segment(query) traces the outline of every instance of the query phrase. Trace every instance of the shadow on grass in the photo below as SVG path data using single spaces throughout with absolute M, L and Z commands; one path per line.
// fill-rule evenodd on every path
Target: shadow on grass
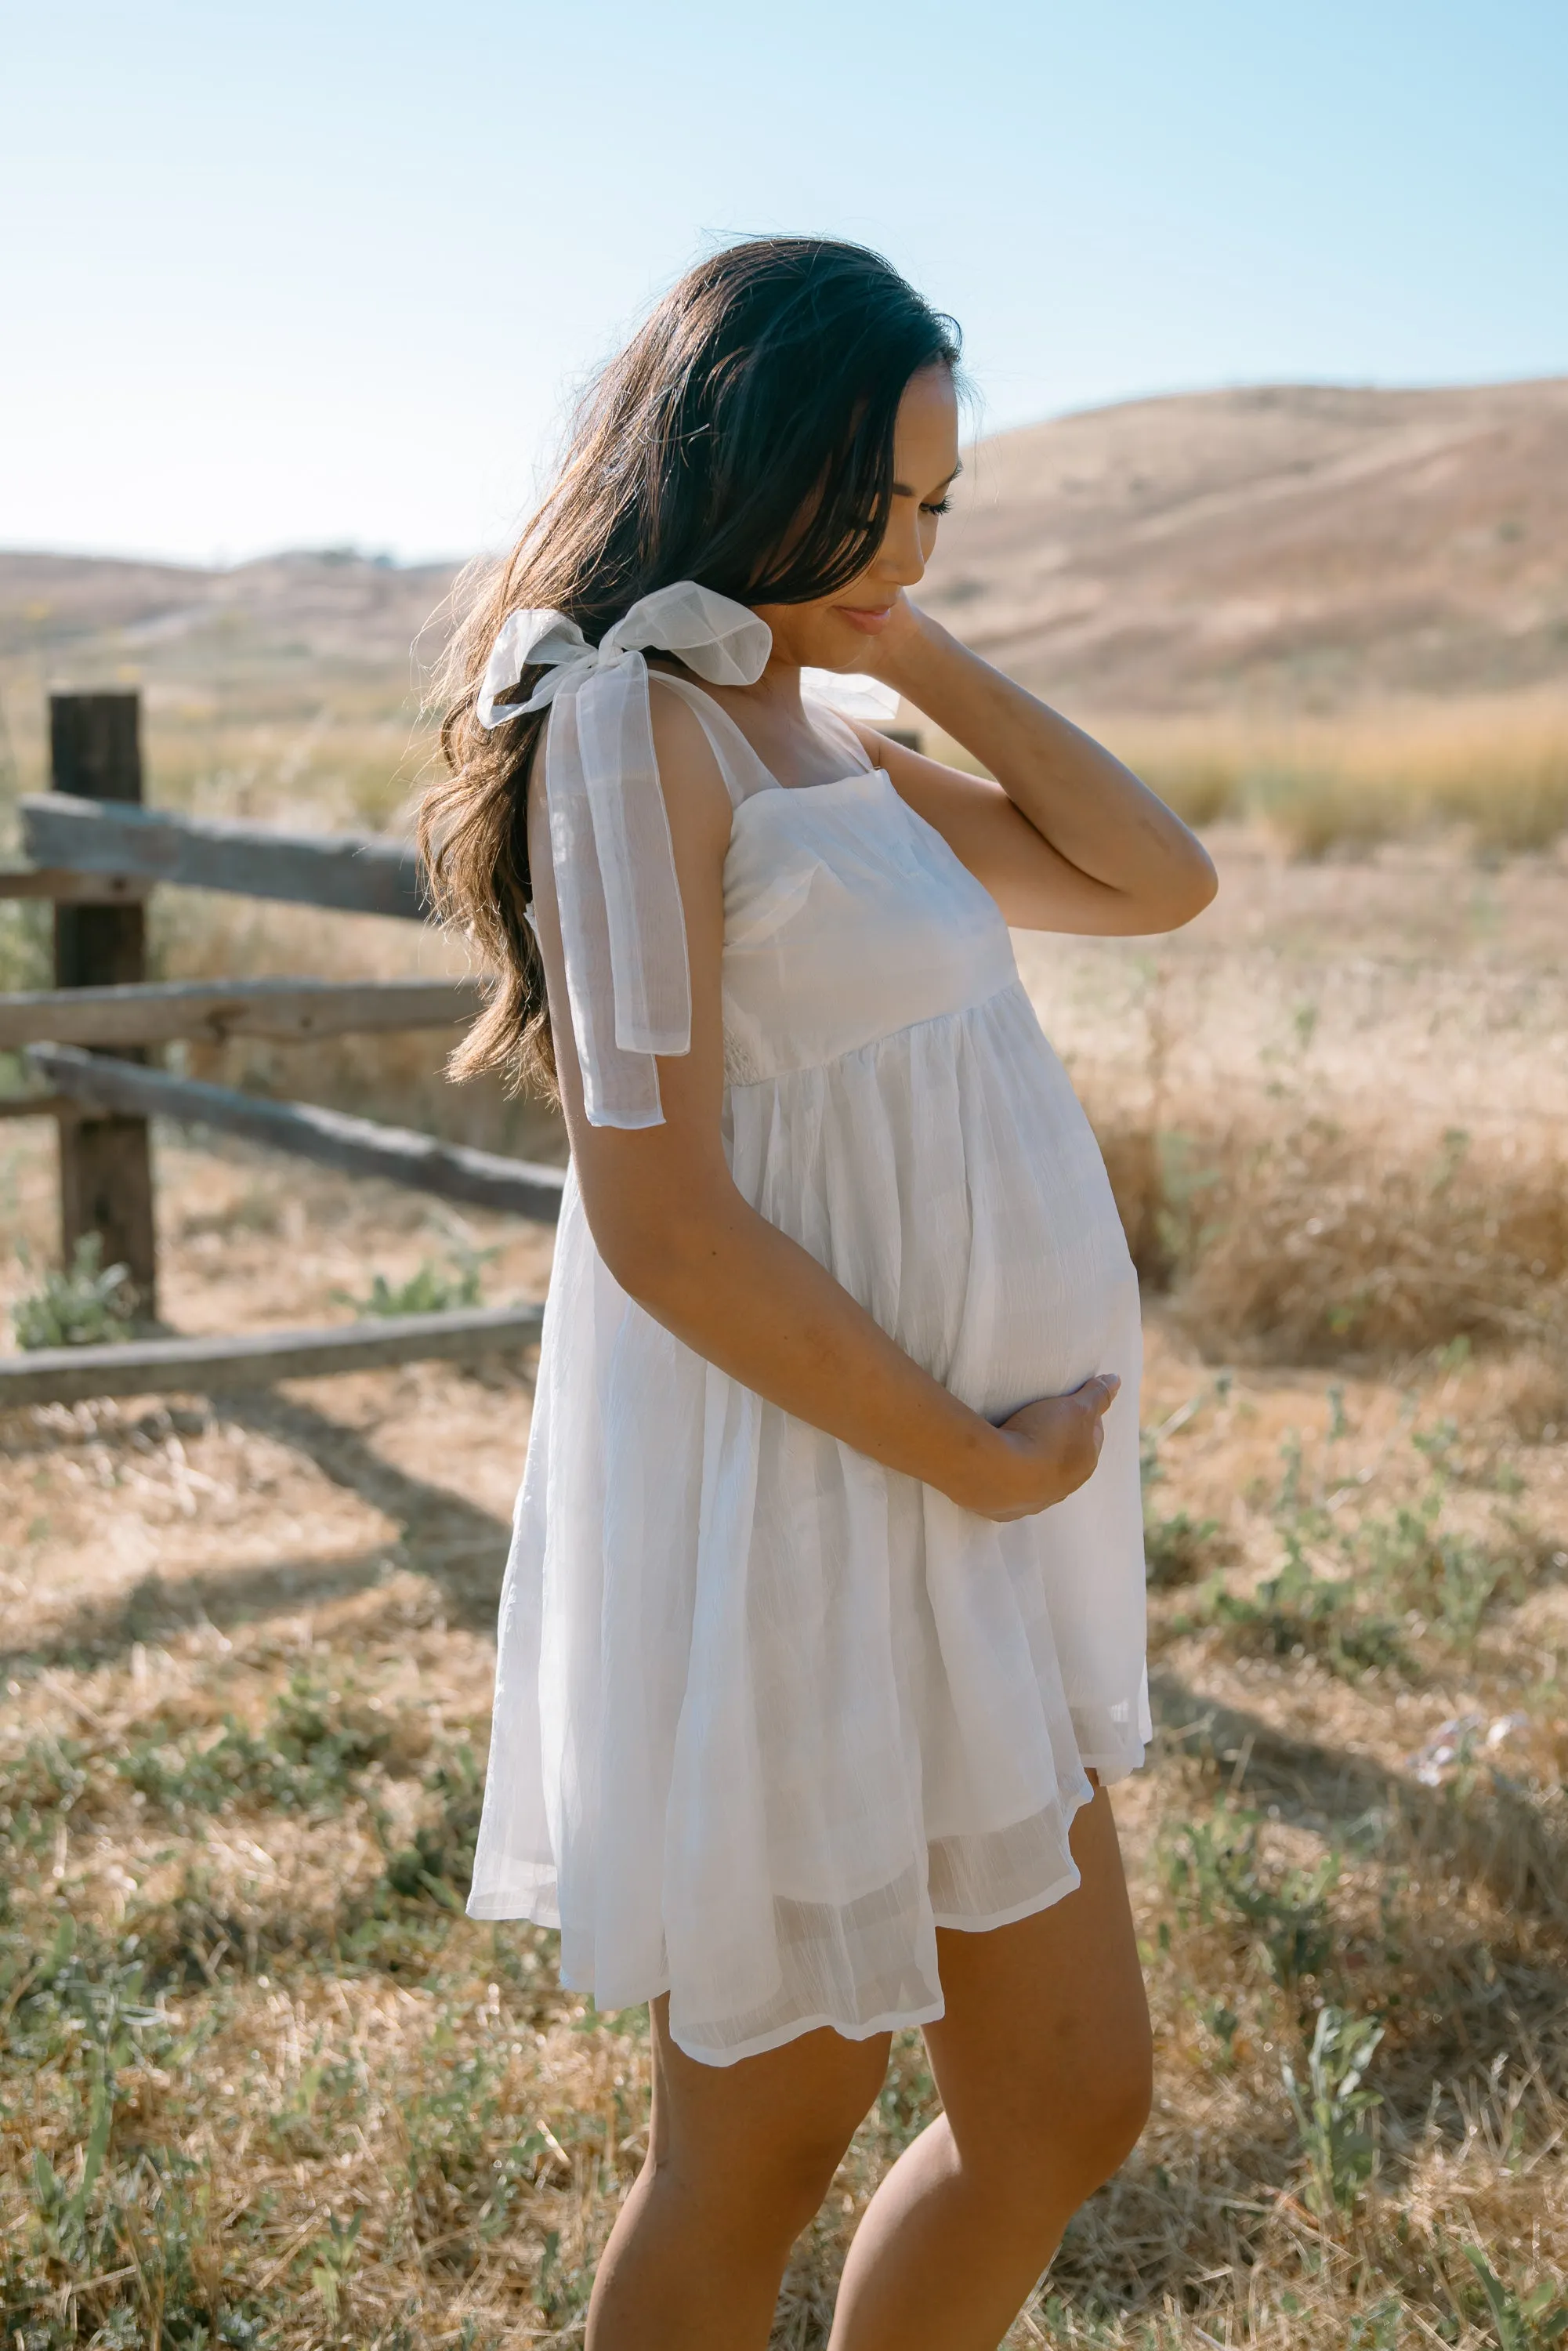
M 1500 1772 L 1492 1771 L 1469 1787 L 1428 1787 L 1364 1755 L 1298 1737 L 1251 1713 L 1206 1697 L 1165 1672 L 1150 1676 L 1151 1702 L 1159 1732 L 1175 1749 L 1243 1778 L 1249 1801 L 1270 1801 L 1292 1823 L 1332 1838 L 1353 1831 L 1380 1845 L 1403 1844 L 1413 1853 L 1428 1855 L 1449 1874 L 1486 1887 L 1507 1908 L 1568 1929 L 1568 1809 L 1560 1802 L 1549 1808 Z
M 373 1587 L 401 1563 L 396 1543 L 382 1543 L 360 1552 L 329 1560 L 288 1559 L 167 1578 L 153 1571 L 122 1593 L 81 1605 L 58 1624 L 16 1648 L 0 1649 L 0 1669 L 14 1675 L 56 1667 L 86 1668 L 113 1661 L 139 1642 L 150 1642 L 209 1624 L 220 1629 L 285 1615 Z
M 383 1457 L 361 1432 L 333 1419 L 308 1405 L 270 1391 L 235 1401 L 230 1417 L 304 1454 L 328 1479 L 378 1510 L 396 1523 L 399 1564 L 428 1578 L 442 1591 L 447 1622 L 465 1630 L 494 1633 L 509 1538 L 508 1525 L 451 1489 L 413 1478 Z
M 23 1643 L 0 1648 L 0 1671 L 14 1674 L 49 1667 L 99 1666 L 129 1652 L 131 1645 L 210 1624 L 222 1629 L 317 1606 L 371 1587 L 400 1569 L 425 1577 L 437 1588 L 446 1623 L 468 1631 L 493 1632 L 509 1537 L 506 1523 L 448 1489 L 423 1482 L 385 1459 L 364 1434 L 307 1405 L 271 1392 L 225 1400 L 226 1416 L 306 1456 L 332 1483 L 352 1492 L 395 1523 L 394 1537 L 337 1559 L 293 1558 L 167 1578 L 153 1571 L 127 1590 L 80 1604 L 65 1618 Z

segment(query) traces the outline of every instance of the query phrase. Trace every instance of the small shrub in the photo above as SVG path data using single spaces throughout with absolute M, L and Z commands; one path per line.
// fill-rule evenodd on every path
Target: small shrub
M 1498 2277 L 1481 2249 L 1472 2244 L 1463 2247 L 1465 2256 L 1475 2272 L 1495 2330 L 1499 2351 L 1544 2351 L 1568 2338 L 1568 2301 L 1558 2300 L 1559 2289 L 1551 2280 L 1544 2280 L 1522 2294 Z
M 1364 1520 L 1351 1544 L 1372 1583 L 1396 1606 L 1419 1613 L 1449 1646 L 1461 1647 L 1471 1642 L 1494 1595 L 1515 1573 L 1515 1562 L 1491 1552 L 1475 1538 L 1441 1527 L 1447 1480 L 1440 1468 L 1414 1505 L 1400 1505 L 1389 1515 Z
M 1339 1855 L 1329 1854 L 1310 1872 L 1289 1868 L 1272 1876 L 1265 1871 L 1259 1850 L 1260 1816 L 1226 1798 L 1207 1814 L 1168 1825 L 1162 1831 L 1157 1848 L 1158 1866 L 1183 1924 L 1239 1925 L 1259 1949 L 1273 1979 L 1286 1986 L 1326 1969 L 1332 1951 L 1332 1929 L 1326 1898 L 1340 1872 Z
M 438 1802 L 434 1816 L 419 1828 L 413 1844 L 396 1853 L 389 1863 L 384 1882 L 395 1893 L 409 1898 L 424 1895 L 449 1909 L 460 1910 L 469 1891 L 483 1797 L 483 1782 L 471 1748 L 465 1742 L 437 1763 L 424 1781 L 425 1791 Z
M 333 1291 L 334 1298 L 365 1318 L 386 1318 L 457 1311 L 480 1304 L 482 1270 L 498 1252 L 493 1249 L 482 1251 L 465 1249 L 453 1252 L 444 1270 L 432 1259 L 423 1260 L 413 1275 L 394 1287 L 380 1270 L 374 1274 L 369 1293 L 361 1298 L 342 1290 Z
M 144 1741 L 118 1761 L 119 1774 L 162 1811 L 175 1816 L 189 1811 L 217 1813 L 232 1803 L 305 1813 L 337 1810 L 364 1769 L 387 1753 L 392 1725 L 346 1711 L 339 1694 L 323 1689 L 305 1674 L 297 1674 L 277 1699 L 259 1735 L 229 1716 L 216 1740 L 204 1749 L 188 1749 L 169 1741 Z
M 1288 2061 L 1281 2066 L 1283 2083 L 1294 2114 L 1306 2169 L 1304 2198 L 1309 2209 L 1321 2219 L 1352 2211 L 1376 2170 L 1378 2147 L 1371 2119 L 1383 2102 L 1379 2095 L 1363 2087 L 1365 2072 L 1382 2039 L 1385 2027 L 1369 2017 L 1354 2018 L 1327 2004 L 1319 2010 L 1307 2060 L 1307 2079 L 1301 2084 Z
M 1277 1573 L 1260 1584 L 1255 1595 L 1233 1595 L 1214 1579 L 1200 1596 L 1203 1619 L 1227 1626 L 1234 1644 L 1279 1656 L 1311 1655 L 1342 1679 L 1354 1680 L 1370 1669 L 1391 1671 L 1413 1679 L 1416 1671 L 1402 1643 L 1398 1625 L 1386 1616 L 1365 1607 L 1363 1588 L 1353 1576 L 1329 1577 L 1316 1573 L 1299 1536 L 1286 1534 L 1284 1561 Z
M 1164 1590 L 1195 1582 L 1219 1531 L 1219 1521 L 1209 1518 L 1197 1522 L 1184 1510 L 1169 1517 L 1145 1516 L 1145 1542 L 1147 1583 L 1151 1589 Z
M 24 1351 L 112 1343 L 122 1336 L 134 1312 L 136 1299 L 126 1265 L 102 1266 L 102 1237 L 93 1232 L 78 1240 L 68 1272 L 47 1269 L 37 1288 L 16 1302 L 12 1316 L 16 1346 Z M 29 1263 L 25 1246 L 20 1253 L 25 1266 Z

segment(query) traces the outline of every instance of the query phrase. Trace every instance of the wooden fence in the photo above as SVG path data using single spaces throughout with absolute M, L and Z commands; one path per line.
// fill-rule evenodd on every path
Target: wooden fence
M 58 1122 L 61 1246 L 68 1265 L 84 1236 L 99 1235 L 104 1262 L 127 1266 L 145 1321 L 156 1320 L 158 1282 L 150 1120 L 158 1116 L 238 1136 L 358 1176 L 374 1176 L 440 1196 L 550 1222 L 558 1215 L 565 1173 L 309 1104 L 281 1102 L 170 1074 L 149 1063 L 148 1050 L 168 1041 L 245 1035 L 298 1041 L 354 1033 L 457 1026 L 473 1016 L 479 999 L 470 983 L 296 980 L 148 983 L 145 960 L 145 903 L 153 886 L 189 886 L 411 920 L 424 918 L 422 875 L 413 852 L 383 839 L 298 834 L 146 809 L 142 804 L 139 696 L 131 692 L 50 696 L 51 790 L 21 802 L 25 866 L 0 872 L 0 897 L 46 899 L 54 904 L 54 988 L 0 996 L 0 1050 L 25 1052 L 37 1082 L 30 1092 L 0 1098 L 0 1117 L 48 1116 Z M 0 1356 L 0 1406 L 147 1393 L 197 1392 L 424 1359 L 471 1361 L 537 1341 L 543 1309 L 529 1306 L 377 1319 L 361 1324 L 205 1339 L 162 1337 Z

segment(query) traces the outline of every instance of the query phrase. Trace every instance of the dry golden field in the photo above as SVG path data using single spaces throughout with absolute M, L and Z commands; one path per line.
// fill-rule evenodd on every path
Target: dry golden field
M 1485 868 L 1437 851 L 1302 866 L 1238 833 L 1219 838 L 1225 894 L 1186 937 L 1117 947 L 1020 941 L 1022 967 L 1103 1133 L 1149 1291 L 1148 1499 L 1157 1750 L 1118 1795 L 1159 2034 L 1159 2107 L 1143 2147 L 1080 2220 L 1012 2343 L 1145 2346 L 1544 2346 L 1568 2268 L 1568 1816 L 1562 1793 L 1568 1619 L 1563 868 L 1542 857 Z M 291 1386 L 240 1405 L 184 1399 L 16 1414 L 3 1434 L 6 1687 L 0 1789 L 10 1861 L 0 1943 L 0 2191 L 7 2344 L 559 2345 L 579 2340 L 594 2255 L 643 2151 L 648 2063 L 642 2017 L 597 2018 L 556 1983 L 550 1936 L 460 1916 L 487 1720 L 493 1612 L 529 1407 L 523 1369 L 480 1379 L 434 1367 Z M 538 1295 L 548 1278 L 549 1236 L 170 1134 L 159 1143 L 168 1316 L 190 1331 L 346 1315 L 345 1296 L 480 1254 L 486 1297 Z M 842 2247 L 875 2178 L 932 2107 L 915 2034 L 789 2273 L 776 2342 L 820 2346 Z M 52 1145 L 16 1124 L 0 1130 L 0 1217 L 41 1256 L 52 1246 Z M 347 960 L 428 951 L 344 921 L 331 937 Z
M 1318 714 L 1145 713 L 1107 731 L 1213 830 L 1223 894 L 1197 925 L 1168 942 L 1019 941 L 1020 967 L 1096 1121 L 1146 1288 L 1150 1362 L 1145 1409 L 1155 1750 L 1117 1797 L 1157 2029 L 1158 2105 L 1144 2145 L 1082 2215 L 1009 2344 L 1145 2351 L 1541 2351 L 1568 2333 L 1568 988 L 1562 724 L 1533 687 L 1511 701 Z M 646 2022 L 596 2015 L 558 1984 L 551 1936 L 462 1917 L 488 1717 L 495 1604 L 530 1405 L 526 1364 L 477 1378 L 437 1365 L 285 1387 L 238 1403 L 184 1398 L 16 1413 L 1 1425 L 0 2339 L 9 2350 L 577 2344 L 595 2256 L 645 2143 Z M 399 651 L 440 585 L 357 569 L 358 618 L 297 622 L 291 605 L 172 631 L 142 598 L 67 674 L 144 684 L 152 798 L 312 824 L 397 823 L 428 751 Z M 476 1277 L 487 1301 L 543 1292 L 549 1235 L 168 1131 L 157 1138 L 166 1315 L 190 1332 L 348 1318 L 373 1283 Z M 434 1040 L 193 1053 L 196 1072 L 344 1103 L 503 1147 L 559 1147 L 541 1113 L 444 1087 Z M 158 973 L 434 971 L 453 953 L 410 929 L 166 893 L 153 907 Z M 918 2036 L 911 2033 L 785 2283 L 775 2344 L 820 2347 L 842 2250 L 877 2177 L 933 2108 Z M 55 1245 L 50 1135 L 0 1123 L 0 1311 L 19 1300 Z M 66 661 L 56 611 L 0 635 L 8 785 L 41 781 L 40 685 Z M 44 977 L 37 913 L 0 907 L 0 987 Z

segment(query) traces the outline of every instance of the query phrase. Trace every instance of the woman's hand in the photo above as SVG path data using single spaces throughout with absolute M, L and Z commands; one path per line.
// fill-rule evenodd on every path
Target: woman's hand
M 943 836 L 1016 926 L 1090 935 L 1144 935 L 1171 930 L 1192 919 L 1213 897 L 1217 881 L 1205 850 L 1175 814 L 1102 746 L 968 649 L 900 590 L 879 635 L 869 641 L 863 666 L 965 747 L 997 781 L 961 772 L 862 728 L 862 741 L 904 799 Z
M 1061 1501 L 1088 1480 L 1097 1465 L 1103 1441 L 1103 1416 L 1122 1384 L 1116 1374 L 1096 1374 L 1065 1395 L 1040 1399 L 1021 1407 L 997 1428 L 1003 1447 L 983 1465 L 975 1492 L 951 1495 L 964 1506 L 998 1522 L 1031 1516 Z
M 895 592 L 885 625 L 876 636 L 869 640 L 863 658 L 857 664 L 858 671 L 897 689 L 906 699 L 915 699 L 913 690 L 920 681 L 923 653 L 932 624 L 901 589 Z

